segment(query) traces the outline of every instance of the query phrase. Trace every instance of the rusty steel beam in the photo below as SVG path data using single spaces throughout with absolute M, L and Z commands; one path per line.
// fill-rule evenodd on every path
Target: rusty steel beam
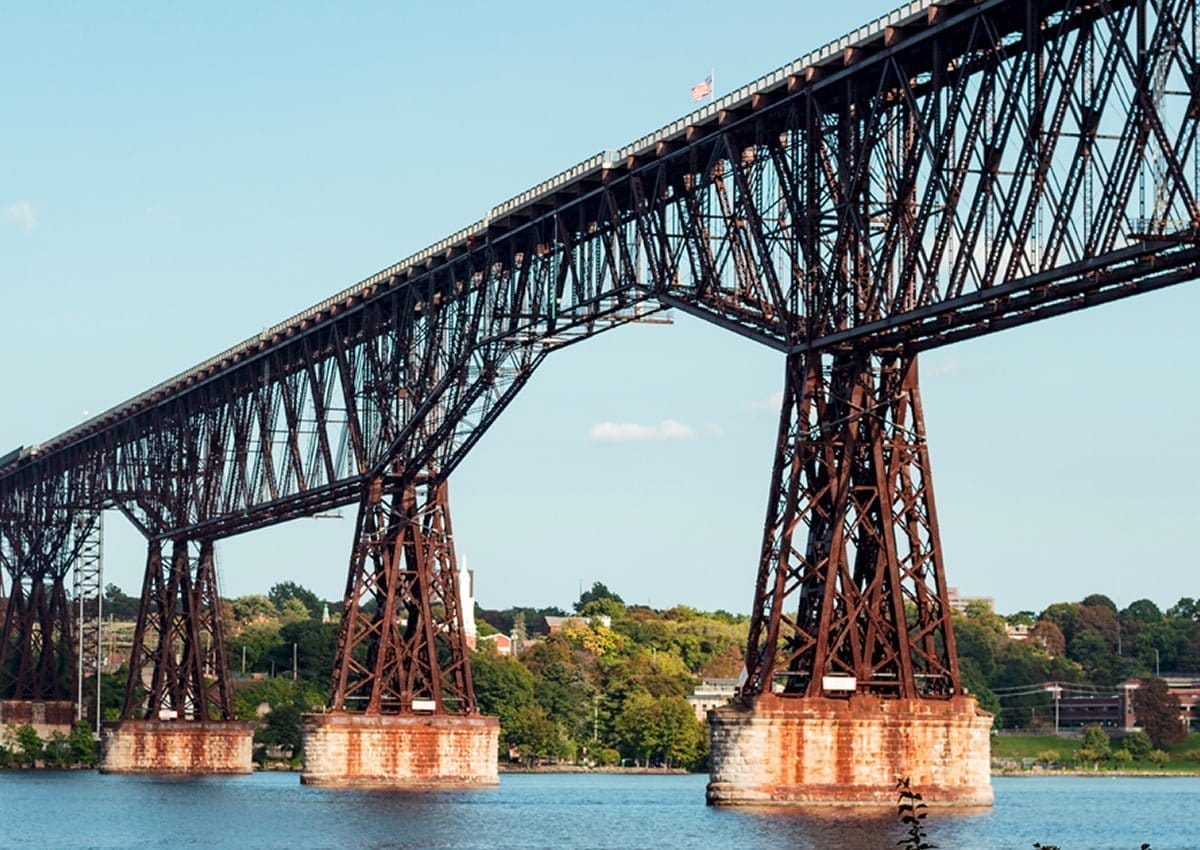
M 52 456 L 68 467 L 104 455 L 108 473 L 96 481 L 95 501 L 137 505 L 159 474 L 142 460 L 164 429 L 208 434 L 204 474 L 213 481 L 168 530 L 176 536 L 222 537 L 355 502 L 368 479 L 402 454 L 419 466 L 429 451 L 402 443 L 456 442 L 437 464 L 447 475 L 482 429 L 506 402 L 514 373 L 525 379 L 544 353 L 665 306 L 676 307 L 784 352 L 886 348 L 914 352 L 1191 279 L 1200 271 L 1197 154 L 1195 0 L 1168 0 L 1148 5 L 1130 0 L 989 0 L 938 6 L 895 31 L 866 34 L 867 48 L 815 57 L 811 66 L 769 76 L 745 105 L 692 115 L 678 126 L 571 172 L 533 200 L 500 205 L 488 220 L 36 449 L 23 462 L 45 475 Z M 17 485 L 12 462 L 0 472 L 0 503 Z M 422 357 L 440 365 L 435 373 L 395 364 Z M 436 435 L 420 423 L 436 409 L 443 429 Z M 406 404 L 401 387 L 423 402 Z
M 374 480 L 364 493 L 359 510 L 355 544 L 339 630 L 328 708 L 333 711 L 360 711 L 370 714 L 430 711 L 440 714 L 470 715 L 477 713 L 460 604 L 457 569 L 445 482 L 430 478 L 418 483 L 410 478 L 387 476 Z
M 783 407 L 750 631 L 743 696 L 765 693 L 814 697 L 844 689 L 896 698 L 951 697 L 963 693 L 954 640 L 917 376 L 917 359 L 854 353 L 846 356 L 794 355 L 788 359 Z
M 67 578 L 83 547 L 89 542 L 94 516 L 87 519 L 71 510 L 77 499 L 70 476 L 58 476 L 40 481 L 26 489 L 0 518 L 0 566 L 11 578 L 0 635 L 0 699 L 70 701 L 77 697 L 74 615 L 67 591 Z
M 0 515 L 36 522 L 25 503 L 44 482 L 66 480 L 56 511 L 117 506 L 154 543 L 212 540 L 340 506 L 364 502 L 380 480 L 448 477 L 549 352 L 671 306 L 786 353 L 794 363 L 865 364 L 847 386 L 880 396 L 887 370 L 930 348 L 1193 279 L 1200 275 L 1200 110 L 1197 0 L 964 0 L 903 10 L 842 47 L 824 49 L 612 155 L 599 155 L 494 210 L 481 222 L 50 441 L 6 456 L 0 469 Z M 899 656 L 872 642 L 901 629 L 881 614 L 895 599 L 865 603 L 872 589 L 846 590 L 821 609 L 840 626 L 780 620 L 800 577 L 841 566 L 788 567 L 782 554 L 767 570 L 782 586 L 756 601 L 757 688 L 783 673 L 808 687 L 827 669 L 860 668 L 873 690 L 894 675 L 900 689 L 957 690 L 952 664 L 926 646 L 916 658 L 912 686 Z M 797 505 L 824 505 L 812 515 L 861 539 L 864 552 L 902 538 L 874 520 L 866 493 L 901 487 L 864 461 L 844 462 L 831 442 L 797 486 Z M 868 475 L 877 477 L 831 498 L 818 474 Z M 934 644 L 952 639 L 947 619 L 923 608 Z M 21 605 L 50 571 L 24 564 Z M 794 387 L 783 418 L 800 420 L 805 394 Z M 927 585 L 926 566 L 901 569 L 900 580 Z M 781 655 L 763 635 L 792 631 Z M 869 623 L 857 646 L 843 644 L 856 622 Z M 840 399 L 833 382 L 812 398 Z M 779 547 L 771 524 L 763 551 Z M 920 533 L 937 539 L 931 518 Z
M 233 720 L 234 716 L 219 592 L 217 588 L 213 541 L 175 540 L 164 560 L 161 542 L 150 541 L 141 600 L 130 657 L 130 674 L 127 680 L 121 720 Z M 148 688 L 143 679 L 144 670 L 152 671 Z

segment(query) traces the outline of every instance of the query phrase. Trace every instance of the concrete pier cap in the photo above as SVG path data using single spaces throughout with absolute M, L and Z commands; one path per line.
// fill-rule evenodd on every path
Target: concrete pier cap
M 868 807 L 896 805 L 898 780 L 907 777 L 927 806 L 966 808 L 992 806 L 993 792 L 990 781 L 990 734 L 992 715 L 979 709 L 973 697 L 961 696 L 948 699 L 888 699 L 858 694 L 845 698 L 786 698 L 771 694 L 759 696 L 750 703 L 734 703 L 709 711 L 711 742 L 711 773 L 706 795 L 709 805 L 847 806 Z
M 219 775 L 250 774 L 253 769 L 253 725 L 248 721 L 131 720 L 102 723 L 100 772 L 119 774 Z
M 331 786 L 427 788 L 497 786 L 499 722 L 495 717 L 434 714 L 406 714 L 390 715 L 337 712 L 302 716 L 304 755 L 301 783 Z

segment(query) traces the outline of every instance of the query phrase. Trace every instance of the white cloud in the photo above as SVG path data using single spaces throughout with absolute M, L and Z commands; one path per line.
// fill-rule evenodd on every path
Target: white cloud
M 615 442 L 690 439 L 695 437 L 695 433 L 691 426 L 672 420 L 665 420 L 657 425 L 643 425 L 632 423 L 622 423 L 604 422 L 593 425 L 588 434 L 588 440 L 600 442 Z
M 965 370 L 958 358 L 953 356 L 944 357 L 931 362 L 923 360 L 920 366 L 920 377 L 933 379 L 956 375 Z
M 37 218 L 34 208 L 29 201 L 23 200 L 10 205 L 3 210 L 4 217 L 6 221 L 19 227 L 27 232 L 31 232 L 36 228 Z
M 764 412 L 779 413 L 783 402 L 784 391 L 777 391 L 764 398 L 751 402 L 746 405 L 747 410 L 758 412 Z

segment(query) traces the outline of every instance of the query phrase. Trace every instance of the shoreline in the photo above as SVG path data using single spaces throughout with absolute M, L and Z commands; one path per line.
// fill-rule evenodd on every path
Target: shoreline
M 498 773 L 543 773 L 547 774 L 562 773 L 594 773 L 636 775 L 687 775 L 693 772 L 680 768 L 627 767 L 611 766 L 601 766 L 591 767 L 579 765 L 549 765 L 529 766 L 501 763 L 498 767 Z
M 989 774 L 993 777 L 1045 777 L 1136 778 L 1140 777 L 1149 778 L 1169 778 L 1173 777 L 1194 778 L 1200 778 L 1200 771 L 1171 771 L 1103 770 L 1097 771 L 1068 769 L 1052 770 L 992 769 Z

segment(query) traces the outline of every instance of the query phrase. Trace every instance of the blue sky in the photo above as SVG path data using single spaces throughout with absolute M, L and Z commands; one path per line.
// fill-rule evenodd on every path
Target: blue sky
M 838 4 L 792 3 L 747 12 L 716 2 L 353 4 L 343 9 L 307 4 L 26 4 L 7 8 L 0 43 L 10 71 L 0 107 L 0 451 L 41 441 L 443 237 L 550 174 L 662 126 L 690 109 L 689 87 L 714 70 L 718 96 L 892 9 L 892 0 L 844 0 Z M 751 601 L 783 370 L 780 356 L 696 320 L 677 315 L 674 325 L 623 328 L 553 355 L 450 482 L 454 526 L 484 606 L 570 604 L 583 586 L 600 579 L 632 601 L 748 611 Z M 1164 606 L 1200 592 L 1194 577 L 1196 449 L 1193 357 L 1196 287 L 1186 286 L 929 353 L 922 365 L 927 424 L 950 583 L 1012 612 L 1103 591 L 1123 605 L 1145 596 Z M 332 599 L 342 595 L 354 516 L 301 521 L 220 543 L 221 584 L 226 596 L 262 591 L 279 580 L 296 579 Z M 123 519 L 107 517 L 106 577 L 133 593 L 140 584 L 144 547 Z

